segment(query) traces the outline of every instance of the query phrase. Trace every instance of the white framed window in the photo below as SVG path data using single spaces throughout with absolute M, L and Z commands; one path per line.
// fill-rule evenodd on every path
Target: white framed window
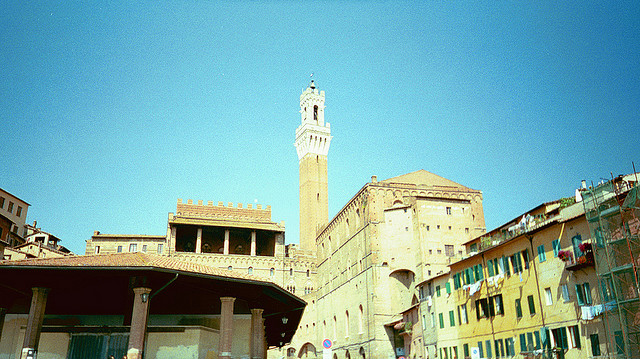
M 95 254 L 99 254 L 100 252 L 100 246 L 95 246 L 94 252 Z
M 162 254 L 163 250 L 163 244 L 158 244 L 157 248 L 157 252 L 158 254 Z
M 120 244 L 118 247 L 117 245 L 117 253 L 122 253 L 123 248 Z
M 142 248 L 142 252 L 145 252 L 146 254 L 147 250 L 147 245 L 143 245 Z
M 552 292 L 550 288 L 545 288 L 545 292 L 546 304 L 548 305 L 552 305 L 553 303 L 553 297 Z
M 565 303 L 570 301 L 570 296 L 568 286 L 567 284 L 562 284 L 561 287 L 562 294 L 563 300 Z
M 129 252 L 137 252 L 137 244 L 135 243 L 131 243 L 129 246 Z

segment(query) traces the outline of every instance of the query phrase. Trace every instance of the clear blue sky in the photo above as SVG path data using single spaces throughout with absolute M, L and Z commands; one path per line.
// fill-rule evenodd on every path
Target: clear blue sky
M 334 135 L 329 154 L 329 186 L 330 218 L 375 174 L 382 180 L 422 168 L 483 192 L 487 228 L 492 229 L 540 203 L 571 195 L 582 179 L 593 181 L 632 171 L 632 160 L 640 168 L 638 145 L 640 130 L 640 7 L 637 2 L 529 2 L 344 2 L 333 1 L 223 2 L 209 1 L 35 2 L 9 0 L 0 4 L 0 127 L 3 140 L 0 153 L 0 187 L 29 202 L 28 220 L 59 237 L 68 248 L 80 254 L 92 233 L 166 234 L 167 212 L 174 212 L 177 198 L 271 205 L 273 221 L 286 221 L 288 243 L 298 243 L 298 169 L 293 133 L 299 122 L 299 96 L 313 71 L 318 88 L 326 91 L 326 116 Z

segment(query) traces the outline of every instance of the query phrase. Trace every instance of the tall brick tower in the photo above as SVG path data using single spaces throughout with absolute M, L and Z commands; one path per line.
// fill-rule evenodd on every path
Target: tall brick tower
M 300 210 L 300 245 L 303 250 L 316 251 L 316 245 L 315 241 L 317 229 L 328 222 L 328 191 L 327 156 L 331 140 L 330 125 L 324 121 L 325 95 L 324 91 L 319 91 L 312 80 L 307 88 L 301 93 L 300 100 L 301 124 L 296 130 L 296 139 L 295 144 L 299 160 L 299 188 Z

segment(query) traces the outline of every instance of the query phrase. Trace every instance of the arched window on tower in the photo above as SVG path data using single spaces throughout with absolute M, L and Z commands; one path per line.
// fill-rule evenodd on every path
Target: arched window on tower
M 317 122 L 318 120 L 318 107 L 316 104 L 314 107 L 314 121 Z

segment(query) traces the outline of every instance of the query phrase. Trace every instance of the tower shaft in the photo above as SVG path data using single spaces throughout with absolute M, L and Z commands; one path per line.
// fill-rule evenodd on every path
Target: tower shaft
M 295 145 L 297 150 L 299 162 L 300 237 L 300 245 L 303 250 L 315 251 L 316 247 L 315 241 L 318 229 L 328 222 L 328 186 L 327 155 L 331 139 L 329 123 L 324 123 L 324 91 L 318 91 L 312 81 L 309 87 L 302 92 L 300 99 L 301 124 L 296 131 L 296 140 Z

